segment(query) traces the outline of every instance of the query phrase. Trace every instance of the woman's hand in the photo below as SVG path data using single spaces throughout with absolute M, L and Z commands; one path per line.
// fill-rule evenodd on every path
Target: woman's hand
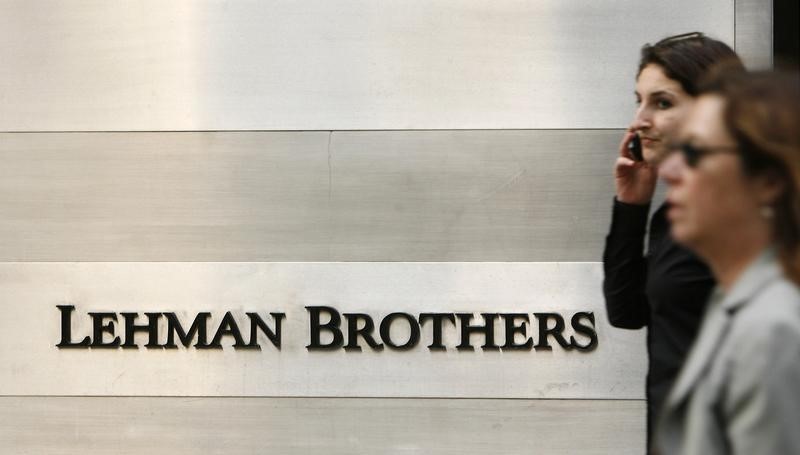
M 628 145 L 635 133 L 631 131 L 627 131 L 619 147 L 619 156 L 616 161 L 614 171 L 616 190 L 616 196 L 617 200 L 624 203 L 642 205 L 648 204 L 653 196 L 657 179 L 657 168 L 649 164 L 645 161 L 635 161 L 628 150 Z

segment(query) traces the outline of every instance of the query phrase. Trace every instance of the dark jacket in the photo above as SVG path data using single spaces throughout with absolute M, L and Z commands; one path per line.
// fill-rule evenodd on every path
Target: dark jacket
M 666 217 L 666 203 L 653 214 L 650 224 L 647 255 L 643 255 L 649 206 L 630 205 L 614 200 L 611 230 L 607 237 L 603 260 L 605 277 L 603 288 L 610 323 L 617 328 L 638 329 L 647 326 L 647 347 L 649 362 L 646 386 L 648 446 L 650 445 L 658 414 L 698 331 L 708 298 L 715 283 L 708 267 L 693 254 L 673 241 L 669 233 L 670 227 Z

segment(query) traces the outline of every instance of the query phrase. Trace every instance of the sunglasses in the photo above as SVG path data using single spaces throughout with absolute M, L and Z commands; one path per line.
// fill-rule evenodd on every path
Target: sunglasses
M 689 167 L 695 168 L 703 157 L 713 154 L 722 153 L 737 153 L 739 147 L 733 146 L 708 146 L 706 147 L 696 146 L 687 142 L 685 143 L 676 144 L 669 148 L 675 152 L 680 152 L 683 156 L 686 163 Z
M 657 42 L 655 46 L 659 46 L 679 41 L 697 39 L 705 38 L 704 34 L 700 32 L 690 32 L 692 33 L 687 33 L 671 36 L 663 39 Z

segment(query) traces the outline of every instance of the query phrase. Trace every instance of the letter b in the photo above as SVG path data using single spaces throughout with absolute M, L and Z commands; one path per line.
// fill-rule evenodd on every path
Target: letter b
M 310 329 L 310 343 L 306 348 L 310 350 L 334 350 L 342 347 L 343 343 L 343 335 L 340 328 L 341 318 L 337 310 L 331 307 L 325 306 L 309 306 L 305 307 L 309 313 Z M 320 334 L 322 330 L 328 330 L 333 336 L 333 340 L 329 343 L 323 345 L 320 341 Z M 330 320 L 324 324 L 320 324 L 320 315 L 323 311 L 330 315 Z

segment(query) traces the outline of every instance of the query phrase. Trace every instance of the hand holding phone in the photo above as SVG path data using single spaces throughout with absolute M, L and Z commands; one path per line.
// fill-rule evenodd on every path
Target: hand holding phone
M 635 161 L 643 161 L 643 156 L 642 152 L 641 141 L 638 134 L 634 134 L 631 139 L 628 143 L 627 147 L 630 154 Z
M 640 136 L 632 131 L 627 131 L 619 146 L 619 155 L 615 164 L 614 171 L 617 200 L 623 203 L 644 205 L 650 202 L 654 193 L 657 176 L 657 168 L 644 161 Z

